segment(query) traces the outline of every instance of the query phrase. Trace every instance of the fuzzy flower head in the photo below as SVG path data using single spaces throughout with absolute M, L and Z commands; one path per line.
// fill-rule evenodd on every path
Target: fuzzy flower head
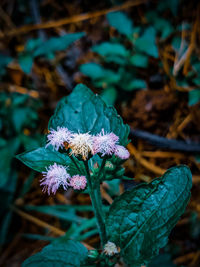
M 70 186 L 74 188 L 72 189 L 78 190 L 85 189 L 87 182 L 86 178 L 85 176 L 75 175 L 71 178 L 70 182 Z
M 110 256 L 112 256 L 118 253 L 119 253 L 116 245 L 112 242 L 109 241 L 105 244 L 103 252 L 107 255 Z
M 65 142 L 69 143 L 71 135 L 71 133 L 68 129 L 64 127 L 59 127 L 58 125 L 57 130 L 51 129 L 49 134 L 47 135 L 48 143 L 46 146 L 52 145 L 58 152 L 59 148 L 63 148 Z
M 101 133 L 94 137 L 93 148 L 93 154 L 100 153 L 102 154 L 102 156 L 108 155 L 112 155 L 115 151 L 117 143 L 118 143 L 119 137 L 114 134 L 113 132 L 106 134 L 104 133 L 104 129 L 102 129 Z
M 128 159 L 130 157 L 130 153 L 129 152 L 125 147 L 118 145 L 117 145 L 114 153 L 115 155 L 116 156 L 124 160 Z
M 46 172 L 43 172 L 43 176 L 45 176 L 39 181 L 41 181 L 40 185 L 43 186 L 42 192 L 48 192 L 49 196 L 50 195 L 51 191 L 54 195 L 60 186 L 62 186 L 66 191 L 70 183 L 70 178 L 71 178 L 68 172 L 67 171 L 68 168 L 64 166 L 54 163 L 54 164 L 46 168 Z
M 69 145 L 72 151 L 71 150 L 71 154 L 73 154 L 76 156 L 80 156 L 85 160 L 87 159 L 90 152 L 93 153 L 93 147 L 92 149 L 93 140 L 93 136 L 87 133 L 74 133 L 76 134 L 72 134 L 71 139 Z

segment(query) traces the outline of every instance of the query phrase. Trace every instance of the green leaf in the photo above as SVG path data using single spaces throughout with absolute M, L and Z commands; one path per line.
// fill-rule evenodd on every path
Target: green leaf
M 53 53 L 53 54 L 57 51 L 59 51 L 67 49 L 71 44 L 85 35 L 85 33 L 81 32 L 77 33 L 72 33 L 68 34 L 58 37 L 53 37 L 48 40 L 44 42 L 34 51 L 33 55 L 34 57 L 41 56 L 48 56 L 48 55 Z
M 7 65 L 12 61 L 12 58 L 6 55 L 0 53 L 0 76 L 5 74 Z
M 79 267 L 84 262 L 87 257 L 87 250 L 81 243 L 74 241 L 71 240 L 65 241 L 60 238 L 60 239 L 55 241 L 51 244 L 43 248 L 43 250 L 27 259 L 22 265 L 22 267 L 47 267 L 45 266 L 52 267 Z
M 162 267 L 160 266 L 165 267 L 176 267 L 175 263 L 174 265 L 171 258 L 171 255 L 169 254 L 161 254 L 159 255 L 153 259 L 147 267 Z
M 93 46 L 92 50 L 100 55 L 104 57 L 107 57 L 111 55 L 122 57 L 127 57 L 129 55 L 129 51 L 121 44 L 119 43 L 103 42 L 103 43 Z
M 107 16 L 106 16 L 110 25 L 111 26 L 115 28 L 119 33 L 124 34 L 128 36 L 129 36 L 133 34 L 133 24 L 131 20 L 125 13 L 121 12 L 110 12 L 112 13 L 108 13 Z
M 146 29 L 142 36 L 137 39 L 136 38 L 135 45 L 136 49 L 140 50 L 138 51 L 144 52 L 148 55 L 153 57 L 158 58 L 158 51 L 156 43 L 156 33 L 154 28 L 152 27 L 150 27 Z
M 80 67 L 80 71 L 85 75 L 89 77 L 94 81 L 100 81 L 98 86 L 102 86 L 103 84 L 107 84 L 118 83 L 120 79 L 120 75 L 119 74 L 114 72 L 111 70 L 103 68 L 102 66 L 96 63 L 92 63 L 86 63 L 81 65 Z
M 199 101 L 200 103 L 200 89 L 196 89 L 189 91 L 189 98 L 188 105 L 191 106 L 192 106 L 198 103 Z
M 55 163 L 69 167 L 69 171 L 70 175 L 73 175 L 78 173 L 77 169 L 70 157 L 64 154 L 62 154 L 54 150 L 49 149 L 51 148 L 40 147 L 40 148 L 26 152 L 23 153 L 16 156 L 17 160 L 18 159 L 26 165 L 36 171 L 41 172 L 46 171 L 46 167 L 47 167 L 54 164 Z M 78 163 L 80 168 L 82 163 L 78 162 L 76 163 Z M 84 174 L 83 169 L 82 167 L 81 169 L 81 173 Z
M 138 54 L 133 55 L 130 59 L 131 64 L 137 67 L 139 67 L 146 68 L 148 65 L 148 57 L 145 55 L 140 54 L 136 53 Z
M 140 79 L 133 79 L 132 81 L 128 83 L 123 86 L 123 89 L 127 91 L 130 91 L 138 89 L 146 89 L 147 87 L 147 85 L 145 81 Z
M 114 105 L 115 102 L 117 97 L 117 92 L 115 88 L 114 87 L 111 87 L 104 89 L 101 94 L 101 96 L 104 102 L 108 105 Z
M 121 248 L 121 253 L 127 263 L 132 267 L 136 267 L 147 264 L 151 259 L 159 253 L 159 249 L 166 245 L 168 238 L 168 236 L 180 217 L 183 213 L 190 197 L 190 190 L 192 186 L 192 176 L 188 167 L 181 164 L 180 166 L 171 168 L 160 178 L 154 180 L 149 184 L 142 184 L 124 193 L 115 200 L 111 206 L 107 220 L 107 229 L 108 239 L 113 242 Z
M 73 91 L 69 96 L 65 97 L 59 102 L 54 114 L 51 118 L 49 124 L 49 128 L 55 129 L 59 126 L 66 127 L 73 132 L 82 132 L 80 133 L 90 132 L 91 134 L 95 134 L 99 133 L 103 128 L 107 132 L 113 132 L 119 137 L 121 145 L 126 145 L 128 142 L 129 126 L 123 124 L 122 118 L 117 114 L 117 112 L 113 106 L 107 106 L 101 98 L 100 96 L 94 94 L 89 88 L 82 84 L 80 84 L 75 87 Z
M 20 66 L 24 73 L 29 74 L 31 71 L 33 63 L 33 59 L 34 61 L 32 54 L 23 52 L 23 53 L 20 54 L 18 59 L 19 63 Z

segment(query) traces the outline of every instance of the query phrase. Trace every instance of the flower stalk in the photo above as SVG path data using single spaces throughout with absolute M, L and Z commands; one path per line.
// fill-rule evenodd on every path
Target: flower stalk
M 100 192 L 100 183 L 96 184 L 95 186 L 95 187 L 93 186 L 94 184 L 92 183 L 88 165 L 88 161 L 85 161 L 84 163 L 87 175 L 87 177 L 89 193 L 91 200 L 94 212 L 97 222 L 97 224 L 100 236 L 102 247 L 106 244 L 107 240 L 106 233 L 105 224 L 103 216 L 103 214 L 101 206 L 103 204 L 99 205 L 99 204 L 101 200 L 101 197 L 97 200 L 97 194 L 95 194 L 99 189 L 99 193 Z M 99 186 L 98 190 L 96 187 Z M 99 195 L 98 197 L 99 198 Z

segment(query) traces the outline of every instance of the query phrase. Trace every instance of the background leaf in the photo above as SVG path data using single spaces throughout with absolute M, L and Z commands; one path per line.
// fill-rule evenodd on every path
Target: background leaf
M 120 79 L 120 75 L 117 73 L 111 70 L 107 69 L 96 63 L 92 63 L 86 63 L 81 65 L 80 67 L 80 71 L 85 75 L 91 78 L 96 84 L 97 82 L 99 87 L 100 87 L 106 84 L 118 83 Z
M 65 50 L 66 49 L 75 41 L 79 39 L 85 35 L 85 33 L 81 32 L 79 33 L 74 33 L 66 34 L 62 36 L 58 37 L 53 37 L 46 41 L 41 44 L 34 52 L 34 57 L 41 56 L 48 56 L 48 54 L 51 54 L 56 52 L 57 51 Z
M 156 32 L 154 28 L 152 27 L 148 27 L 144 32 L 142 36 L 137 39 L 136 38 L 135 45 L 136 49 L 137 49 L 142 52 L 146 53 L 148 55 L 153 57 L 158 58 L 158 49 L 156 43 Z
M 169 234 L 181 215 L 184 211 L 190 197 L 190 190 L 192 186 L 192 176 L 188 167 L 182 165 L 170 169 L 160 178 L 154 180 L 149 184 L 142 184 L 129 191 L 126 192 L 116 199 L 111 206 L 107 221 L 107 232 L 109 240 L 117 244 L 121 249 L 125 261 L 133 267 L 147 264 L 152 258 L 158 254 L 160 248 L 166 245 Z
M 145 55 L 144 55 L 137 53 L 138 54 L 133 54 L 135 55 L 131 56 L 130 60 L 131 64 L 137 67 L 141 67 L 146 68 L 148 65 L 148 57 Z
M 110 25 L 111 26 L 115 28 L 119 33 L 124 34 L 128 36 L 132 35 L 133 33 L 133 25 L 132 21 L 125 13 L 121 12 L 110 12 L 112 13 L 108 13 L 107 16 L 106 16 Z
M 189 99 L 188 103 L 190 107 L 191 106 L 197 104 L 199 101 L 200 103 L 200 89 L 196 89 L 189 91 Z
M 123 45 L 119 43 L 103 42 L 103 43 L 93 46 L 92 50 L 100 55 L 104 57 L 107 57 L 111 55 L 122 57 L 127 57 L 129 55 L 129 51 L 127 50 L 126 49 Z

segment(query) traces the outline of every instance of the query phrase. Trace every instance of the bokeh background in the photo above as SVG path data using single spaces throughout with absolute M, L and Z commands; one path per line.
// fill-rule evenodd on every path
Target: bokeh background
M 123 165 L 126 169 L 125 175 L 135 179 L 126 183 L 116 180 L 102 185 L 102 194 L 105 205 L 112 203 L 113 199 L 126 189 L 160 176 L 170 167 L 180 164 L 188 164 L 193 174 L 193 182 L 192 197 L 186 211 L 170 235 L 169 243 L 148 267 L 200 266 L 200 121 L 200 111 L 199 107 L 200 95 L 200 1 L 171 0 L 167 1 L 134 0 L 130 1 L 106 0 L 97 2 L 76 0 L 72 1 L 38 0 L 1 0 L 0 5 L 0 219 L 0 266 L 20 266 L 25 259 L 38 251 L 56 237 L 66 234 L 68 238 L 81 241 L 91 247 L 98 246 L 99 240 L 88 194 L 77 194 L 69 189 L 66 193 L 61 190 L 54 196 L 43 194 L 38 183 L 42 175 L 31 170 L 16 159 L 15 155 L 40 146 L 44 144 L 49 118 L 53 113 L 57 103 L 62 97 L 68 95 L 77 83 L 84 83 L 96 93 L 100 94 L 107 104 L 113 104 L 126 123 L 130 125 L 131 129 L 129 149 L 132 157 Z

